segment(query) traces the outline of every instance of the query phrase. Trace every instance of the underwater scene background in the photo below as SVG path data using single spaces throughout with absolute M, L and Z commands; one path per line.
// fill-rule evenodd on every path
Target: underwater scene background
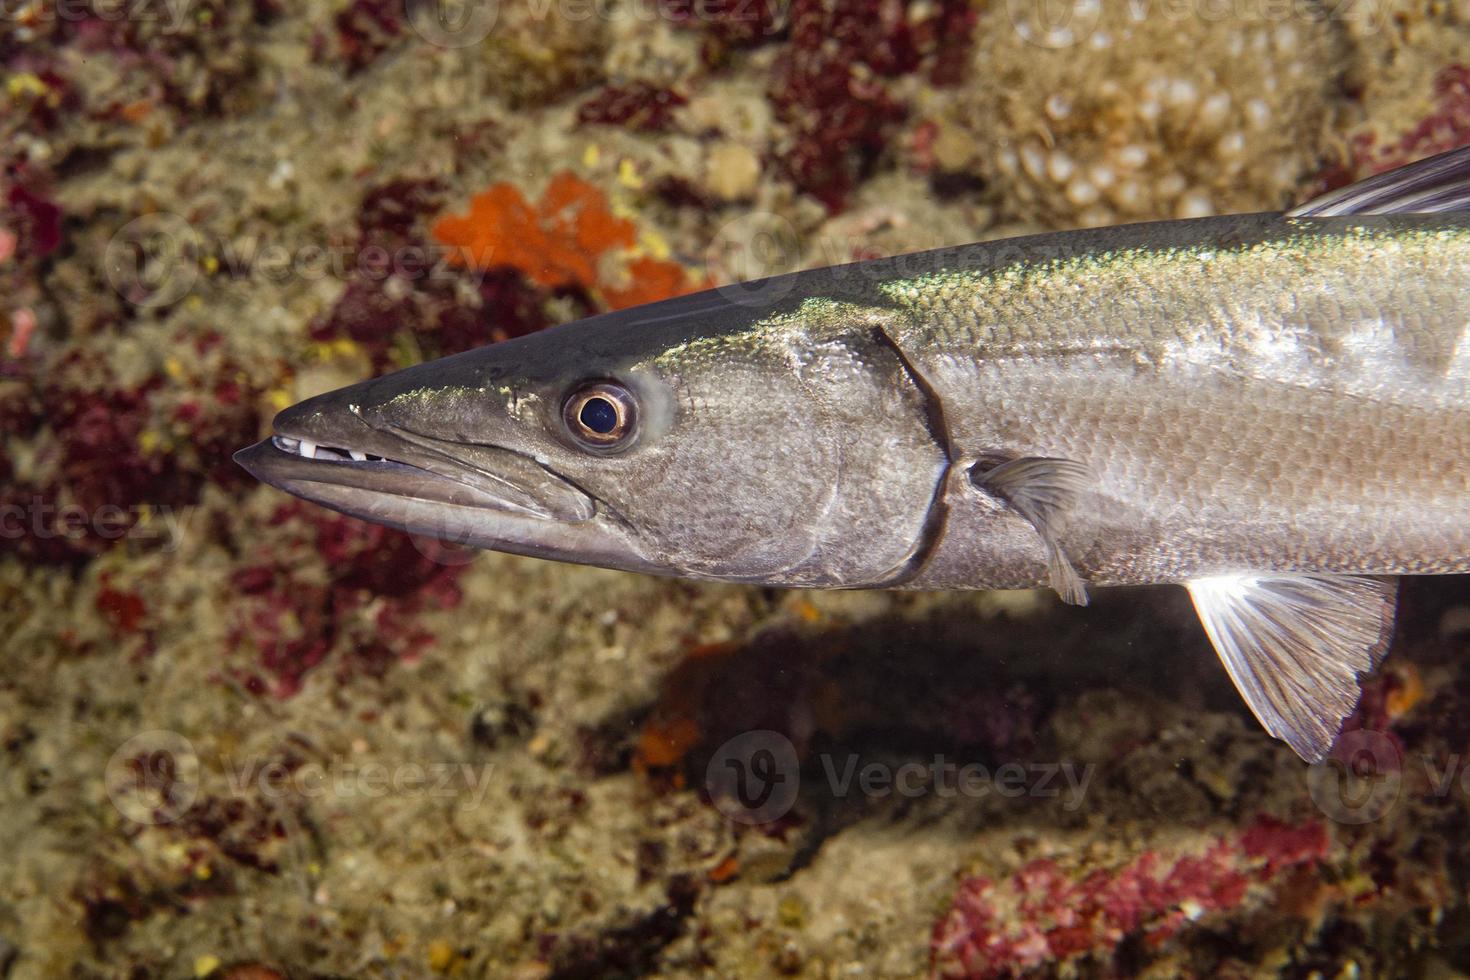
M 1329 761 L 1310 768 L 1258 727 L 1217 662 L 1182 589 L 1099 590 L 1085 611 L 1045 593 L 804 593 L 673 581 L 475 552 L 352 520 L 255 484 L 230 461 L 288 403 L 368 376 L 599 312 L 763 275 L 1035 231 L 1280 207 L 1470 140 L 1470 1 L 1448 0 L 476 0 L 440 6 L 400 0 L 3 0 L 0 20 L 0 978 L 622 977 L 1461 976 L 1470 970 L 1470 597 L 1461 578 L 1406 582 L 1395 646 Z

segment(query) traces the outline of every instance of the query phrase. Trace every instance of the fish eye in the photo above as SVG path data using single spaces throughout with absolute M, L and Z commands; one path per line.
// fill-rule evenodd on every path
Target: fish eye
M 637 419 L 637 402 L 632 393 L 619 383 L 601 381 L 581 385 L 568 396 L 563 407 L 563 421 L 568 431 L 576 442 L 586 448 L 606 451 L 625 447 L 634 435 Z

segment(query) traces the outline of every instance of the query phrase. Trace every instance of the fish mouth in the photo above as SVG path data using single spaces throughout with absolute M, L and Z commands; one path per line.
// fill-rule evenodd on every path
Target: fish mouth
M 528 455 L 496 446 L 450 443 L 394 427 L 383 429 L 364 425 L 361 435 L 350 439 L 333 435 L 330 441 L 284 430 L 235 454 L 235 461 L 262 482 L 340 510 L 391 523 L 396 508 L 419 513 L 427 506 L 462 508 L 574 524 L 592 519 L 597 511 L 596 500 Z

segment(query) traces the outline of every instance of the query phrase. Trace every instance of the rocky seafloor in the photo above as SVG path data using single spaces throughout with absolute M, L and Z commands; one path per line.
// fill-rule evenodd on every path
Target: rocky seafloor
M 1408 582 L 1395 647 L 1330 763 L 1310 769 L 1261 731 L 1237 698 L 1177 588 L 1101 592 L 1081 611 L 1042 594 L 801 593 L 690 584 L 462 551 L 344 518 L 253 484 L 229 459 L 295 399 L 388 369 L 711 283 L 1028 231 L 1278 207 L 1396 164 L 1470 141 L 1470 3 L 1139 0 L 552 0 L 454 5 L 260 0 L 12 0 L 0 7 L 0 638 L 0 977 L 510 977 L 1459 976 L 1470 970 L 1470 593 L 1459 578 Z

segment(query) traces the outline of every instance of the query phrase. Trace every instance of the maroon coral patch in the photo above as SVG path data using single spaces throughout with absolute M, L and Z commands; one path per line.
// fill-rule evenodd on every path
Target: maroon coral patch
M 687 99 L 675 91 L 642 83 L 626 86 L 609 86 L 583 104 L 578 111 L 578 123 L 619 126 L 646 132 L 664 131 L 672 120 L 674 110 L 686 104 Z
M 1295 826 L 1264 816 L 1237 837 L 1216 839 L 1202 854 L 1170 857 L 1148 850 L 1121 867 L 1094 870 L 1078 880 L 1049 858 L 1031 861 L 1003 881 L 980 875 L 962 881 L 949 912 L 934 926 L 931 950 L 936 974 L 943 977 L 988 978 L 1016 976 L 1084 956 L 1106 959 L 1127 939 L 1134 936 L 1150 947 L 1164 944 L 1193 921 L 1211 912 L 1227 912 L 1244 904 L 1253 887 L 1272 887 L 1283 872 L 1314 867 L 1327 853 L 1331 842 L 1324 827 L 1314 821 Z

